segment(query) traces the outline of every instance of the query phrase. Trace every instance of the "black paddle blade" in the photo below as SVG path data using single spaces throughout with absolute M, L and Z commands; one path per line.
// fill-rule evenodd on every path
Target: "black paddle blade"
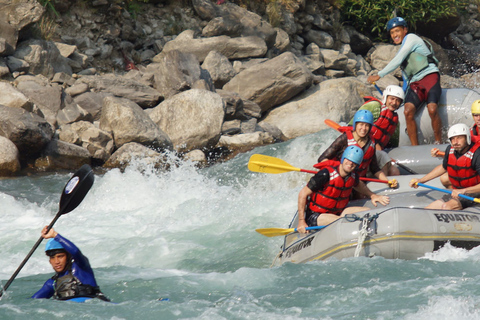
M 61 196 L 60 203 L 60 214 L 65 214 L 75 209 L 82 201 L 92 186 L 94 182 L 94 176 L 92 168 L 89 165 L 85 164 L 77 171 L 67 183 L 64 188 Z

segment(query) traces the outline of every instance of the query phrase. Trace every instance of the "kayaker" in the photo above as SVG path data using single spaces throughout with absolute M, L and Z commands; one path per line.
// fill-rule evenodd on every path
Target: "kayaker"
M 472 117 L 474 121 L 474 125 L 470 129 L 470 133 L 472 142 L 475 143 L 480 142 L 480 100 L 477 100 L 472 103 L 471 107 L 471 111 Z M 444 173 L 440 178 L 442 185 L 447 188 L 451 188 L 451 184 L 448 177 L 448 173 Z M 438 148 L 432 148 L 431 153 L 432 157 L 442 157 L 443 155 Z
M 383 149 L 387 146 L 398 125 L 398 116 L 397 111 L 403 101 L 405 96 L 402 88 L 396 85 L 389 85 L 383 92 L 382 105 L 379 116 L 373 124 L 370 134 L 376 143 L 376 157 L 379 166 L 384 173 L 389 176 L 400 175 L 399 169 L 394 165 L 392 163 L 391 159 Z
M 363 161 L 358 166 L 357 172 L 360 177 L 365 177 L 369 170 L 377 179 L 388 180 L 386 175 L 380 168 L 377 161 L 375 141 L 370 138 L 370 133 L 373 123 L 373 116 L 371 112 L 367 110 L 358 110 L 355 114 L 353 120 L 353 125 L 352 130 L 347 130 L 341 135 L 322 153 L 318 159 L 319 165 L 324 161 L 331 160 L 338 161 L 342 158 L 342 154 L 347 147 L 348 146 L 356 145 L 362 149 L 364 153 Z M 397 180 L 392 180 L 392 184 L 389 184 L 391 188 L 397 188 Z
M 404 108 L 407 130 L 408 135 L 412 145 L 418 145 L 417 126 L 414 116 L 417 110 L 423 102 L 427 102 L 427 107 L 435 137 L 435 143 L 440 144 L 442 140 L 442 123 L 438 111 L 438 102 L 441 96 L 440 75 L 438 67 L 438 62 L 434 55 L 431 45 L 418 36 L 412 33 L 408 33 L 407 23 L 402 17 L 396 17 L 388 21 L 387 26 L 387 31 L 393 41 L 396 45 L 402 44 L 400 49 L 392 60 L 376 75 L 372 75 L 368 77 L 367 81 L 373 83 L 395 70 L 396 68 L 401 67 L 406 93 Z
M 465 124 L 454 124 L 449 130 L 448 135 L 451 145 L 447 147 L 443 161 L 443 163 L 439 165 L 423 177 L 419 179 L 411 179 L 410 186 L 414 188 L 418 187 L 417 182 L 425 183 L 448 172 L 448 176 L 453 189 L 451 195 L 447 195 L 441 200 L 436 200 L 425 208 L 433 209 L 460 210 L 472 206 L 474 202 L 457 196 L 461 194 L 467 195 L 475 198 L 480 196 L 480 143 L 473 143 L 471 139 L 470 128 Z
M 377 195 L 370 191 L 355 172 L 356 167 L 363 161 L 363 150 L 357 146 L 348 146 L 343 153 L 340 164 L 336 166 L 327 166 L 314 175 L 300 192 L 298 196 L 298 215 L 299 219 L 297 229 L 301 233 L 309 233 L 304 229 L 309 226 L 317 226 L 326 225 L 342 217 L 346 214 L 367 210 L 367 207 L 346 207 L 349 201 L 350 195 L 354 187 L 359 192 L 370 197 L 372 203 L 376 206 L 378 202 L 384 205 L 389 204 L 389 197 Z
M 59 300 L 67 300 L 80 297 L 97 298 L 106 301 L 110 301 L 100 290 L 96 282 L 94 274 L 87 257 L 83 255 L 79 249 L 70 241 L 59 234 L 52 228 L 47 233 L 47 226 L 41 230 L 41 236 L 45 239 L 50 239 L 47 243 L 45 249 L 45 254 L 49 257 L 49 261 L 55 271 L 55 275 L 44 283 L 43 287 L 31 297 L 40 299 L 52 297 Z

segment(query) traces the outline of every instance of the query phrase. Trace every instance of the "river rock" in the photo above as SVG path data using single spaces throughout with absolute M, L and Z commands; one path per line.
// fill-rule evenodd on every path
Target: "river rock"
M 165 156 L 141 144 L 133 142 L 125 144 L 116 151 L 105 163 L 102 167 L 109 168 L 119 168 L 123 170 L 129 165 L 135 162 L 135 164 L 141 168 L 147 166 L 152 166 L 155 168 L 165 168 Z
M 48 85 L 50 84 L 42 85 L 40 80 L 35 80 L 31 81 L 27 80 L 28 81 L 22 81 L 17 84 L 17 89 L 22 93 L 40 109 L 45 118 L 52 126 L 52 127 L 56 127 L 57 119 L 57 115 L 62 105 L 62 87 L 56 84 Z
M 86 92 L 74 97 L 74 102 L 78 104 L 80 107 L 88 112 L 92 115 L 94 121 L 99 120 L 102 108 L 103 102 L 104 97 L 113 97 L 113 93 L 103 92 Z
M 55 139 L 50 141 L 42 153 L 42 157 L 35 160 L 35 167 L 41 170 L 64 169 L 70 170 L 78 168 L 85 164 L 91 164 L 91 157 L 89 152 L 85 148 L 69 143 Z
M 316 132 L 328 127 L 324 123 L 324 119 L 330 119 L 336 122 L 345 121 L 349 121 L 356 111 L 363 103 L 363 96 L 373 95 L 369 85 L 364 82 L 352 77 L 347 78 L 326 80 L 317 85 L 312 87 L 294 100 L 276 108 L 271 111 L 260 124 L 261 125 L 265 122 L 278 127 L 287 138 L 291 139 Z
M 151 119 L 169 136 L 173 144 L 174 148 L 177 152 L 187 152 L 196 149 L 202 149 L 214 146 L 219 141 L 224 115 L 224 102 L 220 95 L 209 91 L 204 90 L 192 89 L 176 95 L 164 101 L 155 108 L 150 114 Z
M 111 155 L 114 149 L 114 144 L 112 135 L 108 132 L 100 129 L 90 122 L 84 121 L 81 121 L 61 126 L 58 131 L 60 140 L 81 146 L 85 148 L 89 151 L 92 158 L 101 160 L 105 162 Z
M 270 133 L 257 131 L 257 132 L 241 134 L 233 136 L 222 135 L 217 146 L 226 147 L 231 150 L 235 150 L 247 148 L 251 149 L 251 148 L 259 146 L 266 145 L 273 143 L 274 139 Z
M 212 78 L 215 88 L 220 89 L 224 86 L 223 85 L 233 78 L 236 74 L 235 70 L 229 60 L 223 55 L 215 51 L 211 51 L 207 56 L 201 66 L 203 69 L 207 70 Z
M 172 149 L 172 141 L 152 120 L 137 104 L 132 101 L 125 99 L 113 97 L 107 97 L 103 100 L 103 104 L 99 127 L 101 129 L 111 133 L 114 138 L 116 148 L 120 148 L 123 145 L 130 142 L 136 142 L 159 150 Z
M 19 158 L 19 152 L 17 148 L 13 142 L 6 138 L 0 135 L 0 150 L 3 150 L 0 154 L 0 176 L 8 176 L 13 174 L 21 169 Z
M 150 108 L 156 106 L 162 98 L 160 92 L 144 84 L 132 79 L 112 74 L 103 75 L 83 76 L 77 80 L 76 84 L 85 83 L 93 90 L 97 92 L 110 93 L 118 97 L 128 99 L 134 102 L 143 108 Z
M 27 159 L 35 156 L 43 150 L 47 143 L 49 143 L 53 135 L 53 130 L 51 125 L 44 119 L 33 113 L 17 108 L 12 108 L 0 105 L 0 128 L 0 135 L 6 137 L 16 145 L 20 154 L 21 159 Z
M 8 107 L 19 108 L 23 109 L 27 111 L 32 112 L 33 108 L 33 104 L 24 94 L 19 91 L 12 85 L 6 82 L 0 82 L 0 92 L 2 93 L 0 96 L 0 104 Z
M 207 38 L 194 39 L 194 30 L 186 30 L 180 34 L 173 40 L 166 43 L 162 52 L 167 52 L 177 50 L 186 53 L 193 53 L 201 63 L 202 63 L 210 51 L 216 51 L 224 55 L 229 59 L 240 59 L 252 57 L 263 57 L 267 51 L 267 46 L 264 40 L 255 36 L 233 38 L 226 36 L 222 36 Z
M 202 72 L 198 60 L 194 54 L 181 52 L 176 50 L 168 52 L 162 52 L 153 59 L 154 63 L 147 66 L 146 72 L 154 74 L 154 87 L 163 97 L 168 98 L 180 92 L 188 90 L 192 88 L 196 82 L 202 79 Z
M 290 99 L 310 86 L 313 81 L 313 75 L 301 61 L 293 53 L 287 52 L 277 57 L 257 65 L 244 70 L 237 75 L 222 88 L 222 89 L 239 93 L 242 98 L 251 100 L 258 104 L 263 112 L 264 112 Z

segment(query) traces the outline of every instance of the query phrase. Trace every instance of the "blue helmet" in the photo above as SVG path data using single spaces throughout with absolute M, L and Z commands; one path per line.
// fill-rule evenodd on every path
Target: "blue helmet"
M 344 159 L 347 159 L 358 165 L 363 161 L 364 152 L 363 151 L 360 147 L 356 146 L 348 146 L 344 151 L 341 158 L 341 163 L 343 163 Z
M 61 250 L 66 251 L 62 244 L 56 240 L 52 238 L 48 240 L 48 241 L 45 248 L 45 251 L 47 255 L 51 255 L 48 253 L 58 253 L 58 250 Z
M 355 130 L 357 121 L 358 122 L 362 122 L 370 124 L 371 127 L 373 124 L 373 114 L 368 110 L 358 110 L 355 114 L 353 120 L 353 129 Z
M 405 20 L 401 17 L 397 17 L 390 19 L 387 23 L 387 32 L 390 32 L 390 30 L 398 26 L 408 27 L 407 26 L 407 24 Z

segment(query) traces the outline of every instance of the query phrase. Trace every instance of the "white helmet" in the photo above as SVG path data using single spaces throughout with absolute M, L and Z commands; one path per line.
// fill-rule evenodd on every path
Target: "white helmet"
M 402 101 L 403 103 L 405 96 L 403 89 L 399 86 L 395 85 L 390 85 L 384 90 L 383 95 L 382 104 L 385 105 L 388 96 L 394 96 L 400 98 Z
M 456 124 L 451 127 L 450 128 L 448 132 L 448 139 L 452 139 L 451 138 L 456 136 L 465 135 L 467 140 L 467 144 L 469 145 L 471 144 L 471 140 L 470 129 L 466 124 L 460 123 L 458 124 Z

